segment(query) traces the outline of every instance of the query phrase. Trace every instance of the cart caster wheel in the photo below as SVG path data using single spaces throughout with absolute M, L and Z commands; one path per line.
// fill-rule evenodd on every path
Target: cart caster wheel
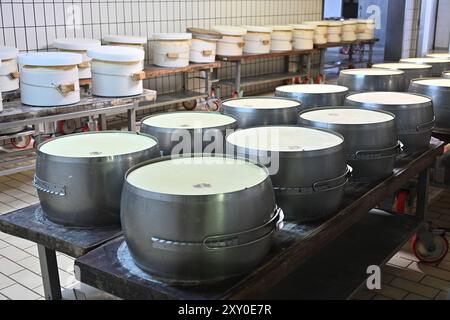
M 17 137 L 10 140 L 12 146 L 17 149 L 23 149 L 27 148 L 30 144 L 32 140 L 31 136 L 20 136 L 22 137 Z
M 449 244 L 445 236 L 446 235 L 433 235 L 432 239 L 432 243 L 428 243 L 422 242 L 417 233 L 412 237 L 412 250 L 414 254 L 421 262 L 430 263 L 435 263 L 439 262 L 447 255 L 449 248 Z
M 210 99 L 206 101 L 206 110 L 209 112 L 216 112 L 220 110 L 222 105 L 221 100 L 219 99 Z
M 296 76 L 295 78 L 294 76 L 293 83 L 294 84 L 301 84 L 302 82 L 301 77 Z
M 407 200 L 409 195 L 408 191 L 400 191 L 397 196 L 396 207 L 396 212 L 401 214 L 405 213 Z
M 373 66 L 373 64 L 372 63 L 368 63 L 367 66 L 367 68 L 372 68 Z
M 74 133 L 76 129 L 76 121 L 72 119 L 68 119 L 70 120 L 65 120 L 59 121 L 58 125 L 60 133 L 65 135 Z
M 182 103 L 183 107 L 187 110 L 193 110 L 195 109 L 197 105 L 197 101 L 196 100 L 192 100 L 190 101 L 186 101 Z
M 325 83 L 324 82 L 324 76 L 322 74 L 318 74 L 315 79 L 314 83 L 319 84 Z

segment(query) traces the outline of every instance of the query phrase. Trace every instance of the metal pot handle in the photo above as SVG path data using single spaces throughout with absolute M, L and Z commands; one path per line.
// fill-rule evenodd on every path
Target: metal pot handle
M 377 158 L 377 159 L 391 157 L 391 156 L 400 154 L 403 150 L 403 146 L 404 146 L 402 142 L 398 141 L 397 145 L 396 146 L 383 149 L 373 150 L 360 150 L 356 152 L 352 155 L 350 156 L 351 160 L 361 160 Z
M 416 127 L 416 131 L 419 132 L 429 131 L 434 129 L 435 127 L 435 117 L 433 117 L 433 120 L 420 124 L 419 123 Z
M 45 192 L 56 196 L 60 196 L 62 197 L 66 195 L 66 187 L 62 185 L 59 185 L 48 182 L 40 179 L 35 175 L 33 181 L 33 185 L 37 190 Z
M 318 191 L 327 190 L 332 188 L 341 186 L 342 185 L 336 186 L 335 185 L 335 184 L 340 183 L 342 179 L 346 178 L 345 179 L 345 182 L 342 184 L 346 184 L 351 177 L 353 172 L 353 168 L 351 166 L 347 165 L 347 169 L 345 173 L 339 177 L 327 180 L 318 181 L 313 184 L 313 189 L 314 191 Z
M 263 233 L 257 238 L 259 239 L 265 236 L 274 230 L 280 230 L 283 226 L 284 215 L 282 210 L 277 206 L 274 210 L 275 213 L 271 219 L 264 224 L 258 227 L 248 230 L 236 233 L 224 235 L 220 235 L 210 236 L 205 237 L 202 244 L 206 249 L 211 250 L 215 250 L 235 248 L 240 247 L 246 245 L 255 241 L 255 237 L 253 236 L 250 241 L 242 241 L 242 238 L 248 237 L 250 234 L 254 235 L 254 233 Z M 270 230 L 267 232 L 263 232 L 266 228 L 270 227 Z

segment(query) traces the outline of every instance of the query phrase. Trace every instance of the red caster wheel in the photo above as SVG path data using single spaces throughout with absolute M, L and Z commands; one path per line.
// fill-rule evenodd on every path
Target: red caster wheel
M 221 100 L 216 98 L 214 98 L 206 101 L 205 108 L 206 106 L 206 111 L 211 112 L 216 112 L 220 110 L 222 106 Z
M 74 133 L 76 129 L 76 121 L 72 119 L 68 120 L 63 120 L 58 122 L 58 128 L 60 133 L 65 135 L 68 134 Z
M 307 77 L 303 79 L 302 84 L 309 84 L 310 82 L 309 77 L 308 79 Z
M 294 84 L 301 84 L 302 82 L 301 77 L 298 77 L 298 76 L 294 78 L 293 81 Z
M 430 263 L 437 263 L 441 261 L 447 254 L 449 249 L 449 244 L 445 236 L 446 235 L 435 235 L 430 232 L 430 239 L 426 239 L 428 240 L 423 242 L 419 235 L 420 234 L 415 234 L 412 239 L 412 250 L 414 254 L 421 262 Z
M 367 66 L 367 68 L 372 68 L 373 66 L 373 64 L 372 63 L 368 63 Z
M 27 148 L 30 144 L 32 140 L 31 136 L 27 135 L 29 136 L 22 136 L 14 138 L 10 140 L 12 146 L 17 149 L 23 149 Z
M 186 101 L 182 103 L 182 104 L 185 109 L 191 111 L 189 110 L 193 110 L 195 109 L 197 105 L 197 101 L 196 100 L 192 100 L 190 101 Z
M 400 191 L 397 195 L 396 208 L 396 212 L 401 214 L 405 213 L 406 209 L 406 205 L 408 197 L 408 192 L 406 191 Z
M 237 98 L 239 95 L 240 94 L 236 91 L 233 91 L 232 96 L 232 98 Z
M 322 74 L 318 74 L 315 79 L 315 83 L 317 84 L 321 84 L 324 83 L 324 76 Z

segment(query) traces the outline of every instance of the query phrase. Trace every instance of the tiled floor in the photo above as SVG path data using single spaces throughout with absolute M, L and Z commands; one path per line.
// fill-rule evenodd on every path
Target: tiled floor
M 354 298 L 359 299 L 400 299 L 409 300 L 425 299 L 446 300 L 447 292 L 450 287 L 450 254 L 438 265 L 427 265 L 419 263 L 410 250 L 410 244 L 406 244 L 399 253 L 395 255 L 383 269 L 382 280 L 382 289 L 376 292 L 365 290 L 360 290 Z M 9 299 L 43 299 L 43 289 L 40 274 L 40 268 L 36 245 L 31 242 L 5 234 L 0 232 L 0 300 Z M 0 214 L 6 213 L 39 201 L 31 182 L 33 171 L 26 172 L 0 178 Z M 450 227 L 450 190 L 431 188 L 430 197 L 431 202 L 429 216 L 436 225 Z M 76 281 L 73 274 L 73 259 L 59 253 L 57 257 L 62 287 L 72 286 Z

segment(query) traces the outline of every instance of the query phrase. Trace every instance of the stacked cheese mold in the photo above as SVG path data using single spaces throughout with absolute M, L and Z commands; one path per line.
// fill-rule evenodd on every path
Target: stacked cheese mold
M 243 50 L 245 43 L 244 39 L 244 35 L 247 33 L 246 29 L 240 27 L 228 26 L 215 26 L 211 29 L 222 35 L 222 39 L 218 40 L 217 45 L 217 55 L 226 56 L 239 56 L 243 54 Z
M 309 50 L 313 49 L 316 27 L 315 25 L 301 24 L 293 24 L 293 48 L 296 50 Z
M 217 41 L 223 36 L 216 32 L 208 30 L 196 28 L 189 28 L 186 30 L 192 34 L 192 39 L 189 56 L 190 61 L 196 63 L 211 63 L 215 61 Z
M 328 23 L 325 21 L 308 21 L 303 23 L 303 24 L 315 26 L 314 43 L 319 45 L 321 44 L 325 44 L 327 43 Z
M 142 80 L 145 76 L 143 69 L 144 51 L 135 48 L 112 46 L 100 46 L 102 47 L 88 50 L 88 56 L 92 59 L 91 63 L 92 69 L 92 94 L 105 97 L 121 97 L 137 95 L 143 93 L 143 85 Z
M 90 59 L 87 55 L 87 50 L 101 46 L 101 42 L 98 40 L 82 38 L 63 38 L 61 39 L 57 39 L 53 42 L 53 46 L 60 51 L 65 52 L 70 52 L 80 54 L 82 57 L 82 63 L 78 65 L 79 79 L 91 79 L 91 72 Z
M 76 103 L 80 101 L 80 92 L 77 66 L 82 62 L 82 56 L 78 54 L 65 52 L 35 52 L 31 53 L 23 53 L 18 56 L 18 61 L 22 66 L 20 79 L 21 95 L 21 102 L 28 105 L 42 107 L 68 105 Z
M 185 67 L 189 65 L 189 57 L 192 35 L 189 33 L 159 33 L 153 34 L 152 39 L 154 40 L 153 49 L 153 62 L 156 66 L 173 68 L 174 67 Z
M 17 61 L 18 49 L 11 47 L 6 47 L 0 46 L 0 92 L 5 92 L 17 90 L 19 87 L 19 78 Z
M 358 19 L 357 22 L 357 39 L 360 40 L 370 40 L 374 39 L 375 35 L 374 33 L 375 31 L 375 20 L 371 19 Z
M 329 21 L 328 24 L 327 43 L 336 43 L 341 42 L 341 37 L 343 24 L 342 21 Z
M 342 30 L 342 38 L 341 36 L 342 41 L 346 41 L 348 42 L 357 40 L 357 30 L 358 26 L 356 20 L 348 20 L 341 22 L 343 23 Z
M 292 44 L 293 36 L 293 27 L 286 25 L 270 25 L 266 27 L 272 28 L 271 39 L 271 46 L 270 50 L 276 52 L 285 51 L 289 51 L 293 48 Z
M 244 53 L 255 54 L 264 54 L 270 52 L 271 44 L 271 38 L 272 28 L 268 27 L 258 26 L 244 26 L 242 27 L 248 31 L 244 36 L 245 43 L 243 51 Z

